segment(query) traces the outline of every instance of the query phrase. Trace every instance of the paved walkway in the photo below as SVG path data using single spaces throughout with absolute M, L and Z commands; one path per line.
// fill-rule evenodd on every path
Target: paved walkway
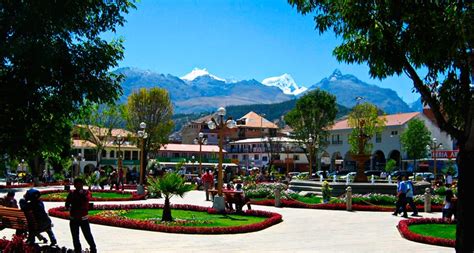
M 382 252 L 386 253 L 391 252 L 454 252 L 451 248 L 427 245 L 406 240 L 401 237 L 396 227 L 401 217 L 392 216 L 389 212 L 356 212 L 267 207 L 259 206 L 253 206 L 254 209 L 265 210 L 280 213 L 283 217 L 283 222 L 261 231 L 244 234 L 220 235 L 185 235 L 118 228 L 92 224 L 91 227 L 99 252 L 227 252 Z M 52 218 L 54 225 L 53 229 L 58 239 L 58 245 L 73 248 L 67 220 Z M 211 206 L 211 202 L 204 201 L 204 193 L 199 191 L 192 191 L 187 194 L 184 199 L 173 197 L 170 203 L 182 203 L 206 206 Z M 163 199 L 151 199 L 144 201 L 125 202 L 128 203 L 163 203 Z M 0 232 L 0 236 L 10 238 L 14 230 L 6 229 Z M 48 209 L 62 204 L 55 202 L 44 202 Z M 424 217 L 440 217 L 440 213 L 429 214 L 421 213 Z M 20 189 L 15 196 L 18 200 L 27 189 Z M 84 247 L 88 246 L 83 237 L 80 236 Z M 7 191 L 2 190 L 0 196 Z M 123 202 L 107 202 L 111 203 L 125 203 Z M 105 202 L 96 202 L 100 204 Z

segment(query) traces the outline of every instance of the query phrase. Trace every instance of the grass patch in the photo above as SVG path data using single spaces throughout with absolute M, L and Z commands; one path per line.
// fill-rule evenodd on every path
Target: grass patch
M 317 204 L 322 203 L 322 198 L 318 196 L 311 196 L 307 197 L 303 196 L 298 196 L 294 199 L 296 200 L 307 204 Z
M 247 225 L 261 222 L 268 218 L 262 217 L 235 215 L 211 214 L 204 212 L 185 210 L 173 209 L 172 214 L 173 218 L 178 221 L 180 226 L 207 227 L 223 227 Z M 121 212 L 117 215 L 130 219 L 141 220 L 153 220 L 160 224 L 162 213 L 162 209 L 131 209 L 126 212 Z M 107 210 L 91 210 L 88 215 L 101 215 L 102 212 L 107 212 Z
M 92 192 L 92 198 L 131 198 L 132 196 L 132 194 L 127 192 L 122 193 L 110 192 Z M 42 195 L 43 198 L 61 198 L 65 200 L 66 200 L 68 193 L 69 192 L 60 192 L 58 193 L 51 193 Z
M 408 229 L 414 233 L 419 234 L 426 236 L 455 240 L 456 238 L 456 225 L 454 224 L 416 224 L 414 225 L 410 225 Z

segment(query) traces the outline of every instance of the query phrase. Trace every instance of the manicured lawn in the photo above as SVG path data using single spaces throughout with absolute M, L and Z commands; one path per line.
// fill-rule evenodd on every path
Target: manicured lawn
M 410 225 L 408 229 L 414 233 L 421 234 L 421 235 L 448 239 L 455 240 L 456 236 L 456 225 L 454 224 L 418 224 L 414 225 Z
M 260 217 L 237 215 L 210 214 L 205 212 L 172 209 L 172 216 L 180 226 L 211 227 L 222 227 L 248 225 L 264 221 L 266 217 Z M 120 211 L 116 212 L 116 215 L 130 219 L 145 220 L 153 220 L 159 223 L 161 222 L 162 209 L 130 209 L 127 211 Z M 102 215 L 111 211 L 96 210 L 92 210 L 88 212 L 91 215 Z
M 299 196 L 295 199 L 298 201 L 308 204 L 317 204 L 322 203 L 322 198 L 317 196 L 303 197 L 305 196 Z
M 92 192 L 92 197 L 95 198 L 128 198 L 132 197 L 132 194 L 127 192 L 124 192 L 124 194 L 113 192 Z M 51 193 L 42 195 L 43 198 L 63 198 L 64 200 L 67 198 L 68 192 L 61 192 L 57 193 Z

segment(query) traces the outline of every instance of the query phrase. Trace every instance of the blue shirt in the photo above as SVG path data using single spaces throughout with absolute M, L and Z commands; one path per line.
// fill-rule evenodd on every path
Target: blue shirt
M 406 182 L 404 181 L 402 181 L 398 183 L 397 192 L 402 193 L 407 193 L 407 189 Z
M 406 196 L 406 197 L 413 198 L 414 192 L 414 190 L 412 182 L 409 180 L 407 181 L 406 182 L 407 189 Z

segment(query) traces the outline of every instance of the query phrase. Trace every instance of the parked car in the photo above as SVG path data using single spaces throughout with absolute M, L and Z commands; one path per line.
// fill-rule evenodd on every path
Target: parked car
M 355 177 L 356 173 L 357 172 L 351 172 L 347 173 L 347 174 L 340 177 L 340 179 L 346 180 L 348 176 L 350 179 L 351 179 Z
M 429 172 L 417 172 L 419 173 L 415 173 L 414 176 L 415 180 L 421 180 L 430 181 L 435 179 L 435 177 L 433 173 Z
M 377 170 L 368 170 L 363 173 L 367 176 L 372 176 L 372 175 L 380 177 L 381 171 Z
M 291 178 L 295 178 L 301 173 L 299 172 L 290 172 L 288 173 L 290 177 Z
M 394 171 L 390 174 L 392 178 L 395 178 L 399 176 L 406 176 L 408 177 L 413 176 L 413 172 L 405 171 L 401 171 L 398 170 Z

